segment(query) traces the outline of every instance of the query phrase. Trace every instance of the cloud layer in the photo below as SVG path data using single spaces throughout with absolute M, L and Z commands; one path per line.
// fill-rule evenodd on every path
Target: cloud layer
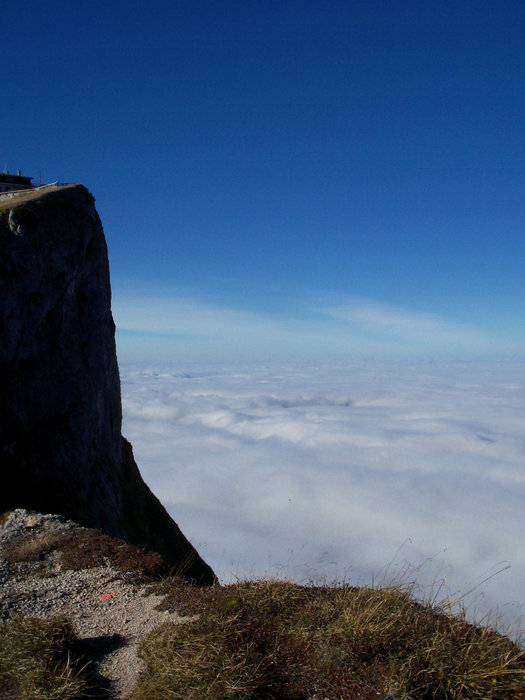
M 248 575 L 282 575 L 299 580 L 344 578 L 360 584 L 385 576 L 401 575 L 408 565 L 419 568 L 418 579 L 426 587 L 445 579 L 449 592 L 456 593 L 475 587 L 475 600 L 469 595 L 468 602 L 474 613 L 498 604 L 507 623 L 517 618 L 524 600 L 525 558 L 522 535 L 525 486 L 525 394 L 523 363 L 361 362 L 319 365 L 295 364 L 121 366 L 125 435 L 132 441 L 142 474 L 187 535 L 224 581 Z M 509 563 L 511 568 L 481 583 Z

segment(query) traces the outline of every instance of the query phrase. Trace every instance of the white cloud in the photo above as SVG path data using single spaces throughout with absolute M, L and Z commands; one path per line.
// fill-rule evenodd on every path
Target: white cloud
M 478 589 L 480 611 L 494 604 L 524 603 L 525 553 L 522 541 L 524 478 L 525 391 L 523 363 L 359 362 L 343 364 L 159 365 L 156 370 L 122 365 L 124 434 L 131 439 L 142 474 L 192 541 L 224 580 L 243 575 L 281 574 L 303 580 L 313 577 L 348 578 L 356 582 L 370 582 L 402 547 L 393 567 L 403 568 L 405 559 L 415 566 L 432 557 L 432 562 L 418 574 L 422 583 L 429 584 L 445 575 L 452 591 L 477 584 L 507 561 L 513 566 Z M 511 605 L 502 611 L 507 623 L 518 616 L 518 607 Z

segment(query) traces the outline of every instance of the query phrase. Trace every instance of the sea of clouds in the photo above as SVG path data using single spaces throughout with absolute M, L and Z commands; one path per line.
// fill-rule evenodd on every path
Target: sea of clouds
M 303 582 L 344 580 L 357 584 L 418 579 L 422 595 L 440 598 L 446 593 L 462 600 L 477 619 L 497 605 L 503 624 L 515 623 L 524 612 L 525 584 L 524 499 L 525 489 L 525 363 L 517 361 L 483 362 L 361 361 L 319 364 L 195 364 L 121 365 L 123 401 L 123 433 L 132 443 L 143 477 L 223 583 L 248 576 L 280 576 Z

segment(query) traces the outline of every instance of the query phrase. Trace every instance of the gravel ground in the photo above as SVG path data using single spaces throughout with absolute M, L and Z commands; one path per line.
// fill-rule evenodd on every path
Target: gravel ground
M 133 581 L 134 577 L 118 570 L 109 565 L 76 571 L 62 570 L 60 552 L 53 551 L 44 561 L 11 563 L 2 557 L 3 549 L 14 539 L 22 535 L 38 538 L 48 534 L 78 528 L 78 525 L 60 516 L 38 514 L 19 509 L 13 512 L 0 530 L 0 625 L 14 615 L 20 615 L 45 619 L 58 615 L 66 615 L 71 619 L 77 634 L 84 643 L 93 664 L 94 673 L 102 687 L 107 689 L 106 698 L 124 698 L 132 689 L 138 677 L 141 663 L 136 654 L 138 642 L 154 628 L 166 622 L 177 623 L 188 619 L 165 611 L 159 612 L 154 609 L 162 598 L 148 593 L 148 586 Z

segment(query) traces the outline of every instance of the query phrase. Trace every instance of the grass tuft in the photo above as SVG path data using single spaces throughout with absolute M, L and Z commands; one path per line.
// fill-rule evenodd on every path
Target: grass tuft
M 4 700 L 65 700 L 88 697 L 88 687 L 82 676 L 82 669 L 73 651 L 77 640 L 70 622 L 63 618 L 57 617 L 49 620 L 43 620 L 27 618 L 15 618 L 0 626 L 0 697 Z
M 0 526 L 4 526 L 7 521 L 9 517 L 13 511 L 9 510 L 2 513 L 0 513 Z
M 365 700 L 389 697 L 402 700 L 486 698 L 501 700 L 525 697 L 525 653 L 508 639 L 490 628 L 469 624 L 462 615 L 456 617 L 444 614 L 430 605 L 416 602 L 407 590 L 397 587 L 305 586 L 274 580 L 243 582 L 223 587 L 193 588 L 174 578 L 160 583 L 158 590 L 166 595 L 162 607 L 186 615 L 199 615 L 198 619 L 179 625 L 166 625 L 152 633 L 143 641 L 140 654 L 144 662 L 144 670 L 130 700 L 147 697 L 198 700 L 279 698 L 283 700 L 359 698 Z

